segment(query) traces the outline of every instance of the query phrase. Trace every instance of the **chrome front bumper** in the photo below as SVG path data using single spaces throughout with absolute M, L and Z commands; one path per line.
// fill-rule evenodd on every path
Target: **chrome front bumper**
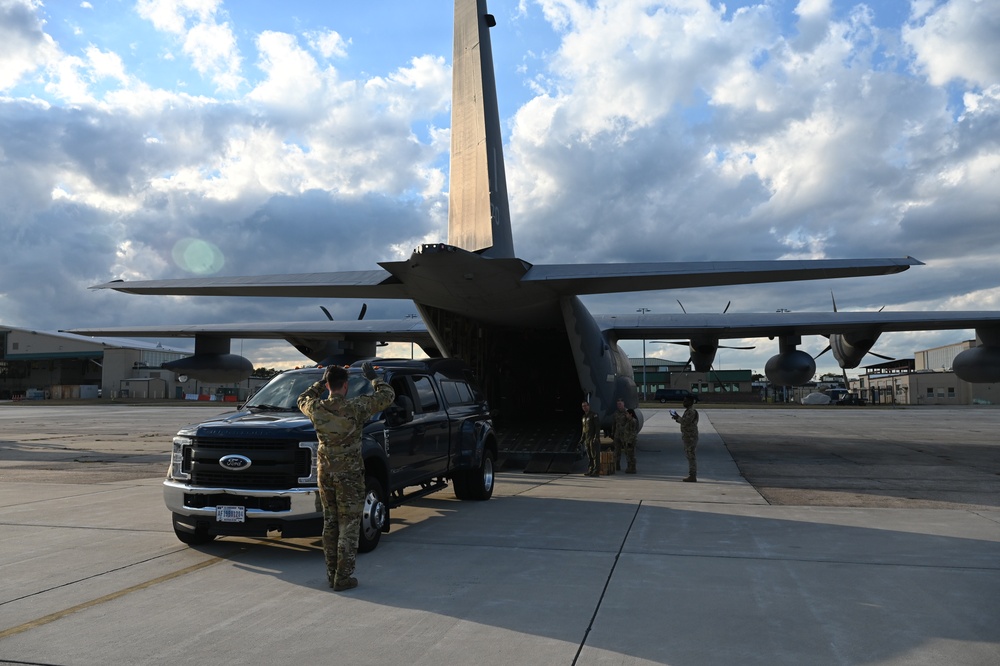
M 165 480 L 163 492 L 165 504 L 170 511 L 180 515 L 207 518 L 214 520 L 216 516 L 216 506 L 197 508 L 185 506 L 184 495 L 218 495 L 215 505 L 240 504 L 238 500 L 227 502 L 223 496 L 241 497 L 288 498 L 290 502 L 290 510 L 275 511 L 247 508 L 246 519 L 277 519 L 288 521 L 314 519 L 323 516 L 317 488 L 302 488 L 279 490 L 270 490 L 204 487 L 194 486 L 171 480 Z

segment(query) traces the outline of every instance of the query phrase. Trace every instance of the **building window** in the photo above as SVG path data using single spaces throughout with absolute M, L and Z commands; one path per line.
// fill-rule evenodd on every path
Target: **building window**
M 956 391 L 954 387 L 948 387 L 947 392 L 948 392 L 948 396 L 947 397 L 951 399 L 955 399 L 956 397 Z
M 929 398 L 933 398 L 934 396 L 934 391 L 933 387 L 928 387 L 926 390 L 926 397 Z
M 937 388 L 937 394 L 936 394 L 938 398 L 944 398 L 945 396 L 945 392 L 944 388 Z

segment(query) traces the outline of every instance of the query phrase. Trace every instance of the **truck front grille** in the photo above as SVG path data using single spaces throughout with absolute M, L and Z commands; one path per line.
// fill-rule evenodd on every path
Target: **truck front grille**
M 299 447 L 298 441 L 282 440 L 269 440 L 205 439 L 194 438 L 192 447 L 191 484 L 196 486 L 256 489 L 286 489 L 301 486 L 297 479 L 311 476 L 311 455 L 309 450 Z M 219 461 L 223 456 L 237 454 L 251 459 L 251 466 L 241 470 L 233 470 L 220 466 Z

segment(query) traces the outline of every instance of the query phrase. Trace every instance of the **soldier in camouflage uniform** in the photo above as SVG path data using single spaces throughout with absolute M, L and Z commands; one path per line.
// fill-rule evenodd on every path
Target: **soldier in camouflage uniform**
M 365 491 L 365 478 L 361 447 L 362 426 L 371 415 L 388 407 L 394 399 L 394 390 L 379 378 L 369 362 L 362 365 L 363 375 L 372 382 L 374 394 L 347 399 L 348 373 L 344 367 L 331 366 L 326 369 L 323 380 L 314 384 L 300 395 L 297 402 L 300 410 L 313 421 L 319 441 L 317 464 L 318 482 L 324 520 L 323 540 L 329 584 L 336 591 L 351 589 L 359 585 L 354 573 Z M 328 390 L 331 396 L 326 399 L 321 398 Z
M 582 405 L 583 414 L 582 419 L 582 432 L 580 445 L 585 448 L 589 458 L 589 467 L 586 476 L 599 476 L 600 456 L 600 423 L 597 414 L 591 411 L 589 402 L 583 400 Z
M 628 417 L 624 426 L 624 444 L 623 444 L 627 465 L 625 472 L 628 474 L 636 474 L 636 458 L 635 454 L 637 439 L 638 422 L 636 412 L 632 409 L 628 409 L 626 413 Z
M 615 470 L 621 470 L 621 457 L 624 450 L 628 418 L 623 399 L 617 399 L 617 407 L 613 417 L 612 433 L 614 446 L 614 450 Z
M 688 482 L 697 482 L 696 449 L 699 435 L 698 430 L 699 413 L 694 408 L 694 399 L 689 396 L 684 398 L 683 403 L 685 410 L 681 416 L 675 414 L 672 418 L 680 424 L 682 441 L 689 466 L 689 476 L 681 480 Z

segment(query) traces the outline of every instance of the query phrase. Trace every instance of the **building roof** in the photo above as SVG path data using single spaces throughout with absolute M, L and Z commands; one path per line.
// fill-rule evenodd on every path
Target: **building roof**
M 170 347 L 165 347 L 160 343 L 123 338 L 111 338 L 91 337 L 58 331 L 48 331 L 0 325 L 0 333 L 18 333 L 32 335 L 40 335 L 65 341 L 70 348 L 63 355 L 79 355 L 102 350 L 103 348 L 124 349 L 132 349 L 142 351 L 156 351 L 186 354 L 192 354 L 191 350 L 187 350 Z M 8 357 L 28 358 L 26 354 L 13 354 L 7 353 Z M 43 356 L 51 357 L 54 355 L 50 353 Z

